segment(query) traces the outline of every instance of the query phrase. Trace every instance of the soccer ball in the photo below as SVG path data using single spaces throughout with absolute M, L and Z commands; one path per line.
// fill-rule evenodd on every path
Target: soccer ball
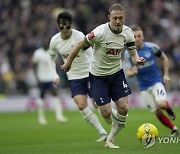
M 153 124 L 149 123 L 145 123 L 143 124 L 138 128 L 137 133 L 137 138 L 141 140 L 144 135 L 147 134 L 155 135 L 155 137 L 158 137 L 158 130 Z
M 149 123 L 145 123 L 143 124 L 138 128 L 137 133 L 137 137 L 141 142 L 143 144 L 144 148 L 148 148 L 154 145 L 155 143 L 155 141 L 158 136 L 158 130 L 153 124 Z

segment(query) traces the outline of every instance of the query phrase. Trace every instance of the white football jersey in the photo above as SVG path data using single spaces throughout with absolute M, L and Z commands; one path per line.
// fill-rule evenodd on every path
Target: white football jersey
M 94 54 L 91 66 L 90 71 L 93 75 L 100 76 L 104 76 L 113 74 L 122 69 L 121 55 L 122 51 L 126 45 L 131 51 L 131 49 L 135 49 L 134 43 L 132 42 L 135 42 L 134 36 L 132 30 L 128 27 L 124 25 L 123 26 L 122 32 L 117 34 L 112 32 L 112 31 L 109 26 L 109 23 L 106 23 L 99 26 L 94 29 L 91 33 L 87 34 L 85 39 L 87 43 L 93 46 L 94 44 Z
M 49 82 L 53 80 L 53 76 L 51 62 L 51 58 L 48 52 L 49 51 L 46 51 L 42 48 L 37 49 L 35 52 L 34 52 L 32 61 L 37 64 L 37 77 L 40 82 Z
M 50 49 L 49 51 L 50 55 L 54 56 L 59 52 L 65 63 L 66 61 L 70 51 L 72 50 L 72 48 L 77 42 L 78 41 L 84 38 L 85 36 L 83 33 L 74 29 L 72 29 L 72 34 L 69 39 L 65 40 L 64 41 L 61 37 L 61 33 L 57 33 L 57 34 L 53 36 L 50 42 Z M 92 47 L 89 48 L 85 50 L 81 49 L 77 56 L 74 60 L 71 66 L 71 68 L 67 73 L 68 78 L 69 80 L 85 78 L 89 76 L 89 69 L 91 61 L 92 55 Z

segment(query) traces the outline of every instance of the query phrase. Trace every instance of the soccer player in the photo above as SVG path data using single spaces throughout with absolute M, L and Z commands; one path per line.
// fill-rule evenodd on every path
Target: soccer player
M 38 86 L 40 90 L 40 95 L 38 99 L 37 98 L 38 110 L 38 120 L 40 124 L 45 125 L 47 124 L 47 121 L 45 117 L 44 104 L 45 99 L 45 95 L 48 91 L 51 95 L 52 93 L 52 102 L 54 103 L 56 119 L 59 122 L 66 122 L 67 120 L 67 118 L 63 116 L 63 109 L 57 94 L 57 90 L 53 84 L 53 76 L 51 72 L 53 72 L 52 68 L 51 59 L 51 58 L 48 52 L 49 42 L 50 41 L 44 40 L 43 42 L 43 46 L 34 52 L 32 60 L 34 64 L 34 67 L 36 75 L 38 82 Z
M 136 51 L 134 41 L 135 43 L 134 36 L 132 30 L 128 27 L 124 25 L 125 15 L 125 11 L 124 7 L 120 4 L 113 4 L 109 9 L 109 22 L 101 25 L 97 27 L 91 32 L 85 36 L 85 38 L 77 42 L 68 57 L 67 62 L 60 67 L 66 71 L 71 71 L 71 64 L 73 67 L 73 62 L 77 60 L 81 50 L 80 49 L 84 48 L 90 45 L 94 47 L 93 55 L 94 57 L 90 69 L 90 81 L 93 93 L 92 94 L 94 100 L 98 106 L 101 114 L 105 120 L 108 124 L 112 124 L 111 130 L 105 143 L 105 147 L 110 148 L 120 148 L 114 142 L 114 138 L 125 125 L 128 112 L 128 95 L 132 93 L 126 82 L 125 76 L 123 70 L 121 61 L 121 52 L 125 46 L 126 46 L 132 58 L 133 63 L 142 65 L 145 63 L 144 58 L 138 56 Z M 117 110 L 112 110 L 111 103 L 111 98 L 115 103 Z
M 77 106 L 86 122 L 90 124 L 99 132 L 100 136 L 101 137 L 95 141 L 97 142 L 104 141 L 107 137 L 107 133 L 103 127 L 102 126 L 97 117 L 88 106 L 87 97 L 87 93 L 91 97 L 89 78 L 89 67 L 91 60 L 91 52 L 92 48 L 89 46 L 87 47 L 82 49 L 81 51 L 74 62 L 73 62 L 71 71 L 68 72 L 67 75 L 69 81 L 71 93 L 74 100 Z M 84 38 L 84 34 L 81 32 L 71 28 L 72 20 L 72 15 L 68 12 L 65 11 L 57 15 L 57 24 L 60 31 L 60 32 L 53 36 L 50 42 L 50 48 L 49 52 L 52 57 L 52 59 L 59 53 L 64 61 L 65 63 L 71 49 L 74 45 L 76 41 L 81 39 Z M 57 86 L 60 83 L 59 76 L 56 74 L 54 77 L 54 82 Z
M 164 109 L 168 114 L 169 116 L 173 121 L 175 119 L 175 115 L 167 100 L 166 95 L 166 91 L 164 86 L 163 83 L 166 84 L 170 81 L 169 72 L 169 64 L 168 59 L 165 53 L 161 50 L 157 44 L 150 42 L 144 42 L 144 37 L 143 32 L 141 28 L 135 25 L 132 29 L 134 34 L 135 40 L 135 44 L 139 55 L 144 57 L 146 60 L 146 64 L 143 66 L 134 66 L 130 64 L 132 64 L 130 61 L 129 56 L 126 51 L 125 54 L 125 62 L 124 62 L 126 69 L 126 73 L 128 76 L 132 76 L 136 75 L 137 77 L 139 87 L 140 91 L 140 95 L 141 95 L 148 108 L 155 114 L 161 123 L 172 130 L 171 135 L 171 136 L 175 136 L 179 134 L 178 128 L 174 125 L 171 121 L 163 112 Z M 156 57 L 158 57 L 162 62 L 164 71 L 163 80 L 160 74 L 160 70 L 158 68 L 156 62 Z

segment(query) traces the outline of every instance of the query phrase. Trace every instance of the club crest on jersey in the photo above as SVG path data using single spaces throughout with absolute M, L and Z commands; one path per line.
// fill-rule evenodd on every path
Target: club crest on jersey
M 149 58 L 151 55 L 151 53 L 147 51 L 144 53 L 144 54 L 146 58 Z
M 88 35 L 88 39 L 90 40 L 95 37 L 94 32 L 90 32 Z
M 115 55 L 115 56 L 119 55 L 121 50 L 119 49 L 111 49 L 107 52 L 105 53 L 108 55 Z

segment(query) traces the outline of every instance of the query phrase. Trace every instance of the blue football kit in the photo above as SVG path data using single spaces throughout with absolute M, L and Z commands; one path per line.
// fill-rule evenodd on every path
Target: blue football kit
M 159 46 L 153 43 L 149 42 L 144 42 L 144 44 L 142 48 L 138 49 L 137 50 L 139 56 L 145 58 L 146 62 L 145 65 L 137 66 L 138 68 L 137 80 L 139 85 L 139 87 L 141 91 L 146 90 L 154 85 L 159 82 L 162 82 L 161 74 L 159 69 L 157 66 L 156 60 L 156 56 L 159 57 L 162 55 L 162 51 L 160 50 Z M 125 53 L 125 64 L 127 69 L 128 64 L 127 64 L 128 62 L 131 63 L 131 66 L 129 65 L 131 67 L 132 67 L 132 63 L 130 59 L 130 57 L 127 51 Z

